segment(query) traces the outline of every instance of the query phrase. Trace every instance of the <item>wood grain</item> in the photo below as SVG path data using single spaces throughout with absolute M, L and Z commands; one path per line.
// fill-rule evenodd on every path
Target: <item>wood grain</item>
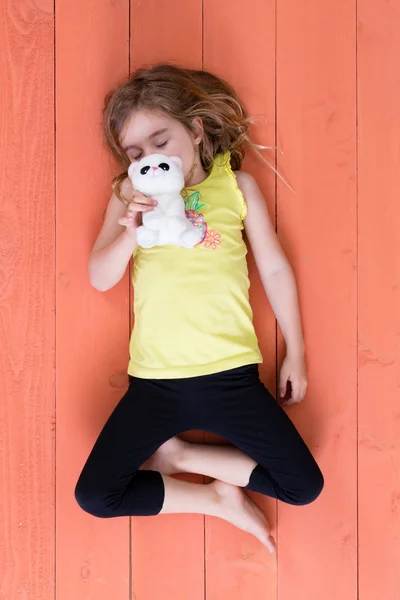
M 400 221 L 400 155 L 399 150 L 400 128 L 399 108 L 400 104 L 400 72 L 398 58 L 400 51 L 400 4 L 393 2 L 379 3 L 361 0 L 358 4 L 358 112 L 359 140 L 358 167 L 359 181 L 359 341 L 358 353 L 359 387 L 359 600 L 391 600 L 399 597 L 400 583 L 399 563 L 400 551 L 400 409 L 399 405 L 400 379 L 400 257 L 398 228 Z
M 126 390 L 129 330 L 129 273 L 111 292 L 101 293 L 90 287 L 87 266 L 90 251 L 101 226 L 102 216 L 111 194 L 111 162 L 102 144 L 100 132 L 101 111 L 105 93 L 128 75 L 129 47 L 129 2 L 100 2 L 95 5 L 88 0 L 56 4 L 56 109 L 57 119 L 56 138 L 57 208 L 56 215 L 57 249 L 56 283 L 57 287 L 57 446 L 57 599 L 76 600 L 116 598 L 126 600 L 130 599 L 130 564 L 129 557 L 130 525 L 129 518 L 99 519 L 84 512 L 75 501 L 74 490 L 80 472 L 106 420 Z
M 134 584 L 133 589 L 136 600 L 153 600 L 157 598 L 173 598 L 177 600 L 204 600 L 204 515 L 187 514 L 177 515 L 172 514 L 155 516 L 147 519 L 133 518 L 133 558 L 132 567 Z M 168 62 L 191 68 L 202 68 L 202 0 L 173 0 L 166 2 L 131 0 L 131 70 L 158 62 Z M 181 436 L 185 440 L 199 443 L 203 441 L 203 433 L 192 431 Z M 185 475 L 175 477 L 191 482 L 202 483 L 205 477 L 199 475 Z
M 275 144 L 275 2 L 262 0 L 248 0 L 244 11 L 243 4 L 221 0 L 217 3 L 205 0 L 204 7 L 204 68 L 221 76 L 233 85 L 244 102 L 249 114 L 256 117 L 251 133 L 253 141 L 273 148 Z M 215 600 L 242 600 L 258 598 L 269 600 L 276 598 L 276 556 L 271 556 L 258 540 L 224 521 L 206 516 L 206 597 Z M 275 319 L 268 302 L 253 261 L 250 255 L 249 266 L 251 285 L 251 300 L 254 311 L 255 324 L 264 360 L 261 370 L 262 376 L 271 392 L 275 393 L 276 352 Z M 275 176 L 272 170 L 264 164 L 249 151 L 243 168 L 255 176 L 265 196 L 272 220 L 275 216 Z M 275 537 L 275 501 L 257 494 L 248 493 L 265 511 L 272 528 L 272 532 Z M 205 440 L 211 444 L 222 440 L 208 433 Z M 264 155 L 274 165 L 275 157 L 273 149 Z
M 356 357 L 357 335 L 357 244 L 356 177 L 356 75 L 355 4 L 344 0 L 323 4 L 315 0 L 299 3 L 294 0 L 277 0 L 277 116 L 278 144 L 282 150 L 278 155 L 278 169 L 287 177 L 296 194 L 278 182 L 278 232 L 297 276 L 305 333 L 309 374 L 309 389 L 305 402 L 287 409 L 289 414 L 316 458 L 325 476 L 325 487 L 320 497 L 310 505 L 299 507 L 278 503 L 279 540 L 278 571 L 279 600 L 309 600 L 324 597 L 354 600 L 357 596 L 357 380 Z
M 133 70 L 142 66 L 150 65 L 159 62 L 168 62 L 192 68 L 201 68 L 202 52 L 202 0 L 168 0 L 168 2 L 152 0 L 147 1 L 139 0 L 131 0 L 131 69 Z
M 1 133 L 0 156 L 0 359 L 0 478 L 1 500 L 0 535 L 0 598 L 29 598 L 48 600 L 54 597 L 54 552 L 55 520 L 54 498 L 55 458 L 55 407 L 54 384 L 55 377 L 54 254 L 54 75 L 53 62 L 54 18 L 51 2 L 2 2 L 0 9 L 0 117 Z

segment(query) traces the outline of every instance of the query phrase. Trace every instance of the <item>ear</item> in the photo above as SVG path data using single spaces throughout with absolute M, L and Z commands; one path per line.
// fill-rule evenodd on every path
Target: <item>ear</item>
M 195 117 L 192 121 L 193 131 L 194 141 L 197 146 L 203 139 L 204 135 L 204 127 L 202 119 L 199 117 Z
M 177 156 L 173 156 L 168 158 L 174 163 L 181 169 L 182 169 L 183 165 L 182 160 Z
M 137 162 L 132 162 L 134 163 L 131 163 L 128 169 L 128 176 L 132 179 L 133 176 L 138 164 Z

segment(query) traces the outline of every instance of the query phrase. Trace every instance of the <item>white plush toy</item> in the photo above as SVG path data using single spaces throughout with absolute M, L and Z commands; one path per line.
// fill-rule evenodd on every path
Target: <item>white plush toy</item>
M 143 225 L 137 229 L 137 244 L 145 249 L 169 244 L 188 248 L 192 248 L 201 241 L 202 233 L 186 218 L 184 201 L 180 193 L 184 186 L 184 176 L 182 170 L 182 160 L 178 157 L 169 157 L 159 154 L 153 154 L 142 159 L 136 163 L 132 163 L 127 171 L 135 189 L 159 202 L 151 212 L 143 213 Z

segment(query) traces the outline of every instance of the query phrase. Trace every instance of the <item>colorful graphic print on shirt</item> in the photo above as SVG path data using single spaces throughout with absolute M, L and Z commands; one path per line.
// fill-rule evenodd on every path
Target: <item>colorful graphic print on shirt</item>
M 203 214 L 199 211 L 208 205 L 200 202 L 200 192 L 195 192 L 185 199 L 185 210 L 187 218 L 191 221 L 191 223 L 201 231 L 202 237 L 198 245 L 202 244 L 206 248 L 216 250 L 221 243 L 221 233 L 209 228 Z

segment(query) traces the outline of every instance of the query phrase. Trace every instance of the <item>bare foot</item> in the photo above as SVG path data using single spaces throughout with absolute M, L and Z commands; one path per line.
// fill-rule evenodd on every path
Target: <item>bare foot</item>
M 217 516 L 228 521 L 240 529 L 244 530 L 258 538 L 269 550 L 272 554 L 276 550 L 274 538 L 270 534 L 269 526 L 266 517 L 259 507 L 249 498 L 241 488 L 218 480 L 216 480 L 209 485 L 213 486 L 219 497 L 219 514 Z
M 163 444 L 158 449 L 146 462 L 141 465 L 140 470 L 151 470 L 158 471 L 166 475 L 169 475 L 181 472 L 181 468 L 180 465 L 182 460 L 185 447 L 187 443 L 177 437 L 173 437 Z

